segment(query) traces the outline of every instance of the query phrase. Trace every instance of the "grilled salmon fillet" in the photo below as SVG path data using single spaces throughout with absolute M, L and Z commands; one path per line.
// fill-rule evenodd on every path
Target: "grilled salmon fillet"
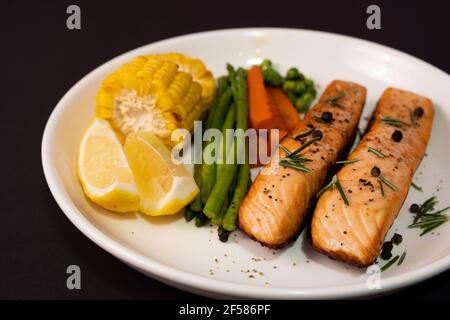
M 413 176 L 424 154 L 430 136 L 433 118 L 432 102 L 427 98 L 403 90 L 388 88 L 383 94 L 377 105 L 367 132 L 348 159 L 359 159 L 358 162 L 345 164 L 337 174 L 337 178 L 349 202 L 348 206 L 344 203 L 340 193 L 336 188 L 326 192 L 319 199 L 313 216 L 311 229 L 313 246 L 318 250 L 333 258 L 359 266 L 369 266 L 377 257 L 387 232 L 401 208 L 409 190 Z M 384 184 L 381 180 L 388 181 Z M 376 151 L 381 152 L 377 156 Z
M 328 86 L 318 102 L 307 114 L 300 124 L 281 141 L 284 150 L 278 148 L 270 162 L 264 167 L 253 183 L 239 210 L 239 224 L 241 229 L 252 238 L 264 245 L 274 248 L 281 247 L 297 234 L 315 195 L 325 181 L 329 168 L 333 167 L 337 159 L 350 145 L 354 137 L 366 97 L 366 89 L 356 83 L 335 80 Z M 310 160 L 304 163 L 309 172 L 304 172 L 295 168 L 283 166 L 278 162 L 287 156 L 286 150 L 293 151 L 303 145 L 308 146 L 297 155 Z M 307 145 L 311 139 L 319 139 L 311 144 Z M 298 136 L 308 131 L 308 135 Z

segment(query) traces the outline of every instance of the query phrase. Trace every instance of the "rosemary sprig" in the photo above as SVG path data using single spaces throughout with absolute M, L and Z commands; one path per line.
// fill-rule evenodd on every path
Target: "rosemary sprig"
M 347 206 L 349 206 L 349 202 L 336 175 L 334 175 L 331 181 L 325 186 L 321 189 L 319 191 L 316 195 L 317 199 L 318 198 L 324 193 L 327 191 L 334 189 L 336 187 L 338 190 L 344 202 Z
M 423 215 L 427 214 L 430 211 L 434 209 L 434 207 L 438 202 L 435 196 L 433 196 L 425 201 L 420 207 L 415 217 L 413 222 L 415 223 L 419 221 Z
M 299 139 L 304 138 L 308 136 L 313 133 L 316 129 L 317 128 L 313 126 L 311 129 L 304 132 L 298 134 L 292 137 L 292 138 L 296 140 Z
M 390 116 L 383 116 L 381 120 L 384 123 L 392 126 L 401 128 L 405 126 L 409 126 L 411 125 L 401 120 L 394 118 Z
M 424 202 L 419 208 L 416 213 L 415 217 L 412 224 L 407 227 L 410 228 L 418 228 L 423 230 L 420 236 L 422 236 L 428 233 L 450 220 L 450 216 L 443 214 L 446 211 L 450 209 L 450 206 L 440 210 L 433 212 L 429 212 L 434 210 L 434 206 L 438 203 L 436 197 L 431 197 Z
M 380 158 L 384 158 L 387 156 L 385 155 L 380 151 L 369 146 L 368 149 L 368 151 L 373 153 Z
M 381 268 L 381 272 L 384 272 L 385 271 L 390 267 L 400 258 L 399 255 L 397 255 L 393 258 L 383 266 Z
M 348 160 L 344 160 L 336 161 L 336 164 L 349 164 L 354 163 L 360 161 L 360 159 L 350 159 Z
M 412 181 L 411 185 L 413 188 L 421 192 L 423 192 L 423 191 L 422 187 L 421 187 L 417 185 L 413 182 Z
M 280 148 L 285 152 L 286 156 L 279 161 L 280 165 L 298 170 L 306 173 L 312 171 L 303 164 L 312 160 L 307 158 L 301 157 L 297 154 L 316 141 L 320 139 L 320 137 L 315 137 L 293 151 L 288 150 L 287 148 L 280 144 Z
M 344 108 L 338 101 L 345 96 L 346 96 L 346 94 L 345 92 L 341 92 L 341 93 L 325 101 L 325 103 L 326 103 L 332 106 L 342 109 Z
M 308 141 L 298 148 L 291 152 L 290 153 L 288 156 L 289 157 L 295 156 L 296 155 L 303 150 L 316 141 L 321 139 L 321 137 L 316 137 Z
M 397 264 L 399 266 L 402 264 L 406 256 L 406 251 L 404 251 L 401 256 L 400 259 Z
M 359 143 L 361 139 L 362 135 L 361 129 L 359 128 L 357 128 L 357 130 L 356 134 L 355 139 L 352 146 L 351 145 L 350 152 L 352 152 L 354 150 Z
M 417 118 L 414 112 L 410 112 L 411 123 L 412 127 L 416 128 L 417 126 Z
M 329 126 L 330 124 L 330 123 L 324 120 L 320 117 L 316 115 L 313 116 L 316 121 L 320 122 Z
M 391 190 L 396 191 L 397 189 L 397 187 L 383 176 L 380 174 L 378 177 L 379 181 L 381 182 L 391 189 Z
M 382 197 L 384 197 L 385 196 L 383 184 L 381 181 L 382 180 L 378 180 L 380 187 Z

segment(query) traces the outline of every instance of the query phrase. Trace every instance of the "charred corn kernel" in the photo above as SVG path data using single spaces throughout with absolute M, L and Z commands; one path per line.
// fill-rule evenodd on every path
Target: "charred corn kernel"
M 198 82 L 201 86 L 202 90 L 202 97 L 205 103 L 205 106 L 208 106 L 211 102 L 215 93 L 215 81 L 213 76 L 211 72 L 207 69 L 205 65 L 201 60 L 192 58 L 182 54 L 178 53 L 168 53 L 160 55 L 161 58 L 168 61 L 172 61 L 176 63 L 181 71 L 185 72 L 191 75 L 194 81 Z
M 215 89 L 215 84 L 211 74 L 200 60 L 188 58 L 180 54 L 171 54 L 167 55 L 158 55 L 140 56 L 121 66 L 114 72 L 106 77 L 102 83 L 96 99 L 96 113 L 97 117 L 110 121 L 111 125 L 119 134 L 122 139 L 131 132 L 144 131 L 153 133 L 171 146 L 180 141 L 171 141 L 170 136 L 173 131 L 178 128 L 192 129 L 194 121 L 199 118 L 208 106 Z M 212 78 L 212 86 L 203 87 L 202 83 L 209 83 L 208 77 Z

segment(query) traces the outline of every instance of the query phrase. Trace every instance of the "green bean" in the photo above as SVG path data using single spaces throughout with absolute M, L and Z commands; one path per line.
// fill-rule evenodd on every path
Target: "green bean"
M 202 168 L 201 181 L 201 188 L 200 195 L 202 203 L 205 205 L 216 181 L 216 165 L 215 161 L 212 163 L 203 163 Z M 214 117 L 211 122 L 211 128 L 222 128 L 222 122 L 225 117 L 233 98 L 233 94 L 230 86 L 227 86 L 219 99 L 216 110 L 215 109 Z M 216 142 L 210 141 L 208 145 Z

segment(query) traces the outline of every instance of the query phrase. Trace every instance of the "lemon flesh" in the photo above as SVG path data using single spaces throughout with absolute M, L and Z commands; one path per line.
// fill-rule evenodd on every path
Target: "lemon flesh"
M 121 144 L 119 140 L 108 122 L 100 119 L 95 119 L 85 133 L 80 144 L 78 163 L 78 176 L 86 196 L 94 202 L 102 207 L 113 211 L 124 212 L 135 211 L 139 209 L 139 205 L 140 197 L 137 191 L 133 174 L 129 166 Z
M 169 215 L 177 213 L 194 199 L 199 190 L 192 176 L 182 164 L 173 163 L 171 153 L 167 146 L 156 136 L 148 132 L 138 132 L 136 133 L 130 133 L 127 137 L 124 146 L 125 153 L 131 169 L 134 174 L 138 191 L 141 196 L 140 201 L 140 210 L 145 213 L 152 216 L 163 215 Z

